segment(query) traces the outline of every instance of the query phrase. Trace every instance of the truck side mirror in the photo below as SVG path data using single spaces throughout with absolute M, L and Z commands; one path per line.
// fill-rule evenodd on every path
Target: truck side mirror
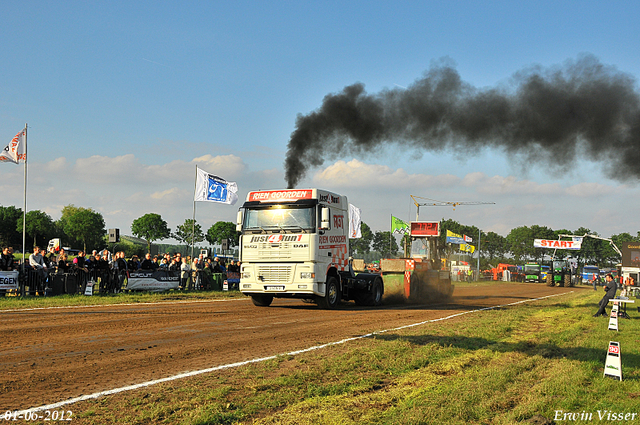
M 330 230 L 330 208 L 323 206 L 321 208 L 321 224 L 319 228 L 321 230 Z
M 236 227 L 236 231 L 240 232 L 242 231 L 243 219 L 243 212 L 242 210 L 238 210 L 237 216 Z

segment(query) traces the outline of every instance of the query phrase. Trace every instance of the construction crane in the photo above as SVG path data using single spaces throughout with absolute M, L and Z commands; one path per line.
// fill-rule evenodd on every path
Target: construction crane
M 481 202 L 475 201 L 471 202 L 459 201 L 440 201 L 428 198 L 411 195 L 410 196 L 417 208 L 416 222 L 419 220 L 419 210 L 420 206 L 451 206 L 455 210 L 456 207 L 460 205 L 474 205 L 491 204 L 495 204 L 495 202 Z M 425 200 L 428 202 L 418 202 L 417 199 Z

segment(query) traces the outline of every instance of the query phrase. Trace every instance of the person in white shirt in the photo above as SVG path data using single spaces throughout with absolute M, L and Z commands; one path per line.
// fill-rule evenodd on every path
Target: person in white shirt
M 29 263 L 32 268 L 37 271 L 40 278 L 44 280 L 46 276 L 47 271 L 47 267 L 45 263 L 39 247 L 35 246 L 32 253 L 29 257 Z

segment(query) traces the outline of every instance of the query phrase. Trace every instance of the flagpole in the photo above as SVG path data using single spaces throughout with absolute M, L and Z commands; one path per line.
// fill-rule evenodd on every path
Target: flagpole
M 194 191 L 193 212 L 192 230 L 191 245 L 191 259 L 193 262 L 194 256 L 193 258 L 194 240 L 195 227 L 196 207 L 196 203 L 195 199 L 196 197 L 197 183 L 198 167 L 196 163 L 196 170 L 194 184 Z
M 25 257 L 26 253 L 25 249 L 26 247 L 26 222 L 27 200 L 27 129 L 28 125 L 25 122 L 24 135 L 25 135 L 24 140 L 24 179 L 23 202 L 23 223 L 22 256 L 22 268 L 23 276 L 25 276 L 25 267 L 26 261 Z M 24 285 L 23 288 L 24 291 Z

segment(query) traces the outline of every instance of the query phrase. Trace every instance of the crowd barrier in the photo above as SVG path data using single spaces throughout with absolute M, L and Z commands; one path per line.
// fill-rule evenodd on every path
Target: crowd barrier
M 222 291 L 227 275 L 222 273 L 212 273 L 207 270 L 199 270 L 186 273 L 164 270 L 148 271 L 140 270 L 133 272 L 120 271 L 112 269 L 73 269 L 68 272 L 61 272 L 37 270 L 31 268 L 24 271 L 0 272 L 0 296 L 7 295 L 53 296 L 67 294 L 84 294 L 88 282 L 93 282 L 93 294 L 112 294 L 124 291 L 136 291 L 141 290 L 160 291 L 169 289 L 195 291 Z M 238 289 L 237 284 L 233 286 L 234 279 L 230 279 L 229 289 Z M 135 281 L 139 285 L 133 285 L 128 284 Z M 149 282 L 155 282 L 160 284 L 155 285 Z

